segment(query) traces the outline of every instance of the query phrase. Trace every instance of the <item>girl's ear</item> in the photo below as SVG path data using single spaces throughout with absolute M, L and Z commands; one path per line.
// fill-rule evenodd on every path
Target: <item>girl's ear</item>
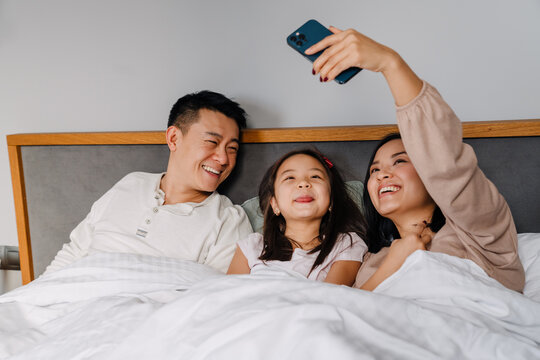
M 182 134 L 181 130 L 177 127 L 173 125 L 173 126 L 168 127 L 166 131 L 166 140 L 170 151 L 173 152 L 177 150 L 179 144 L 182 139 Z
M 280 211 L 278 206 L 277 204 L 277 200 L 276 202 L 275 197 L 271 197 L 270 202 L 270 204 L 275 215 L 278 216 L 280 215 Z

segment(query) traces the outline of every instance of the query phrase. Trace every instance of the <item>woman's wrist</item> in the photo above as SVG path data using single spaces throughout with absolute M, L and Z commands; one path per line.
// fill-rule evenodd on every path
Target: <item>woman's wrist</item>
M 382 72 L 388 84 L 394 98 L 396 106 L 401 106 L 405 105 L 415 98 L 420 92 L 423 86 L 423 82 L 400 56 L 400 55 L 394 52 L 394 55 L 390 56 Z
M 407 65 L 405 62 L 397 52 L 390 48 L 388 48 L 388 53 L 382 67 L 380 71 L 386 78 L 393 75 L 397 72 L 402 71 L 402 68 Z

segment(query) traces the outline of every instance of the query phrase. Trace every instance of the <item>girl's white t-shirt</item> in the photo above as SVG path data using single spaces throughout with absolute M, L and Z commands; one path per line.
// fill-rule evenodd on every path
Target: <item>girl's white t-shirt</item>
M 263 235 L 259 233 L 252 233 L 247 238 L 240 240 L 237 244 L 247 259 L 252 273 L 257 268 L 262 266 L 277 267 L 281 268 L 287 271 L 294 271 L 309 279 L 320 281 L 324 281 L 333 263 L 337 261 L 347 260 L 348 261 L 362 261 L 364 255 L 368 249 L 366 244 L 356 233 L 340 234 L 333 248 L 321 265 L 317 267 L 309 274 L 310 271 L 320 251 L 309 254 L 309 250 L 305 250 L 298 248 L 294 249 L 292 257 L 290 261 L 270 260 L 263 261 L 259 259 L 263 249 Z

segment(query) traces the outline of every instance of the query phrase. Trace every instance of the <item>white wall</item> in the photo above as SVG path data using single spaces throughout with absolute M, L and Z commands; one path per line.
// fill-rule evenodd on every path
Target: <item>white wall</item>
M 397 50 L 421 76 L 435 85 L 464 121 L 530 118 L 540 118 L 540 0 L 443 0 L 330 1 L 326 0 L 287 1 L 237 0 L 224 1 L 106 0 L 83 1 L 65 0 L 0 0 L 0 135 L 29 132 L 49 132 L 155 130 L 164 129 L 170 107 L 178 97 L 195 90 L 211 89 L 235 98 L 250 114 L 249 127 L 280 127 L 393 123 L 393 102 L 381 75 L 363 72 L 346 85 L 322 84 L 311 73 L 310 64 L 286 46 L 285 37 L 308 18 L 316 18 L 324 24 L 345 28 L 352 27 Z M 0 244 L 17 245 L 8 157 L 5 145 L 0 147 Z

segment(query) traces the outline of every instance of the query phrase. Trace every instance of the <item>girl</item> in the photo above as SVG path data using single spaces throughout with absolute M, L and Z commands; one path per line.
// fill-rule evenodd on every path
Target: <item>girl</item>
M 368 226 L 369 251 L 357 276 L 356 286 L 369 290 L 373 289 L 402 265 L 408 255 L 418 249 L 440 252 L 472 260 L 491 276 L 510 289 L 522 291 L 524 283 L 524 272 L 517 253 L 517 233 L 508 205 L 492 183 L 487 179 L 478 167 L 473 149 L 462 141 L 461 123 L 452 110 L 433 87 L 419 78 L 396 52 L 351 29 L 344 31 L 331 27 L 333 33 L 306 51 L 308 55 L 326 49 L 313 64 L 313 74 L 319 74 L 322 82 L 331 80 L 344 69 L 355 66 L 384 74 L 397 106 L 397 119 L 401 135 L 388 137 L 379 144 L 371 159 L 364 184 L 364 201 Z
M 366 232 L 364 219 L 357 206 L 347 192 L 345 183 L 334 165 L 316 150 L 305 149 L 289 152 L 268 169 L 259 187 L 260 207 L 264 215 L 263 234 L 254 233 L 239 242 L 227 274 L 247 274 L 260 267 L 273 266 L 296 272 L 310 279 L 351 286 L 354 281 L 367 247 L 362 238 Z

